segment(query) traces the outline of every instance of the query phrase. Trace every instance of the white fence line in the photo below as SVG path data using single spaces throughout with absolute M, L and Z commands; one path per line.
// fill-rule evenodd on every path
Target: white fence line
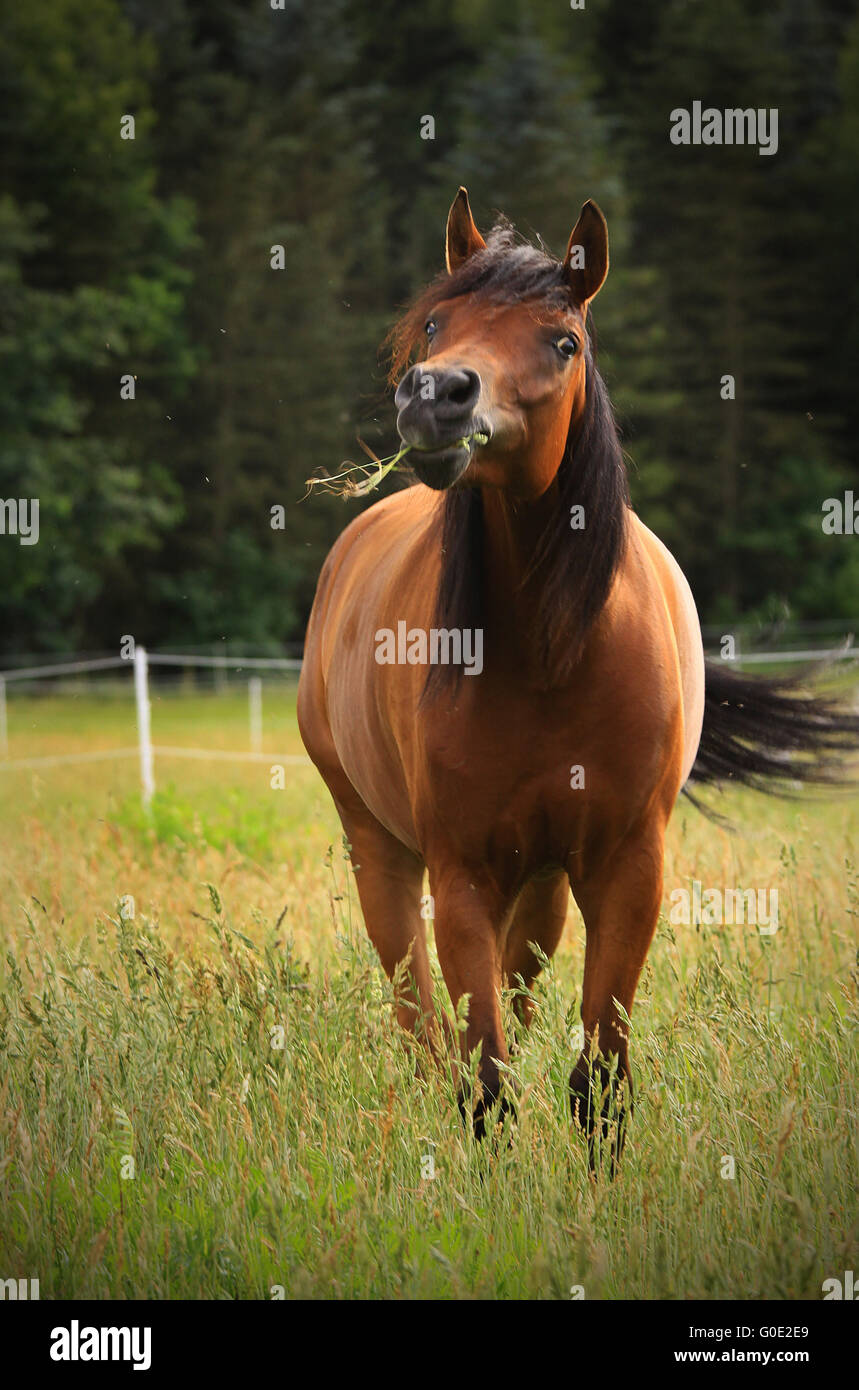
M 307 756 L 296 754 L 242 752 L 238 751 L 179 747 L 160 745 L 151 745 L 151 752 L 158 757 L 271 763 L 279 765 L 312 766 L 311 761 Z M 0 761 L 0 771 L 104 760 L 139 757 L 140 749 L 139 744 L 133 747 L 99 750 L 63 755 L 53 755 Z
M 150 809 L 155 789 L 154 758 L 181 758 L 226 761 L 267 762 L 278 765 L 311 766 L 310 759 L 303 755 L 267 753 L 262 752 L 262 679 L 253 675 L 248 681 L 249 734 L 250 752 L 155 745 L 152 741 L 149 665 L 270 670 L 300 670 L 303 662 L 297 658 L 249 658 L 184 654 L 150 653 L 138 643 L 132 660 L 121 656 L 91 659 L 0 671 L 0 771 L 100 761 L 137 755 L 139 759 L 142 801 L 146 811 Z M 136 748 L 104 749 L 78 753 L 9 760 L 6 690 L 9 681 L 100 671 L 119 667 L 133 670 L 137 719 L 138 741 Z M 739 654 L 730 664 L 734 665 L 857 660 L 857 652 L 848 644 L 835 649 Z
M 267 762 L 278 765 L 311 766 L 310 759 L 301 755 L 263 753 L 262 748 L 262 678 L 253 675 L 248 682 L 250 752 L 155 745 L 152 741 L 149 664 L 189 667 L 194 666 L 241 669 L 296 670 L 301 668 L 301 660 L 293 658 L 248 658 L 160 653 L 148 653 L 144 646 L 136 643 L 132 660 L 120 656 L 50 664 L 40 667 L 19 668 L 0 673 L 0 771 L 94 762 L 137 755 L 139 759 L 142 804 L 145 810 L 150 811 L 155 789 L 154 757 L 203 759 L 209 761 L 236 761 Z M 138 741 L 136 748 L 108 749 L 69 754 L 9 760 L 6 695 L 6 681 L 99 671 L 118 667 L 133 669 Z
M 0 672 L 0 676 L 6 681 L 64 674 L 73 674 L 122 666 L 131 669 L 132 662 L 122 657 L 110 657 L 26 668 L 11 668 Z
M 193 667 L 300 671 L 303 663 L 301 658 L 251 658 L 146 652 L 148 665 Z M 76 674 L 121 667 L 133 670 L 134 659 L 117 656 L 23 668 L 7 668 L 0 671 L 0 689 L 4 682 L 66 674 Z M 740 653 L 733 659 L 722 658 L 729 664 L 741 665 L 770 663 L 817 662 L 836 660 L 859 660 L 859 650 L 848 645 L 833 649 L 815 649 Z M 718 658 L 718 653 L 712 653 L 707 658 L 712 660 Z
M 859 650 L 849 647 L 841 647 L 833 650 L 813 650 L 782 652 L 764 652 L 740 654 L 732 661 L 725 659 L 727 664 L 741 665 L 748 664 L 772 664 L 798 662 L 820 662 L 834 660 L 859 660 Z
M 239 658 L 215 656 L 211 657 L 149 653 L 149 664 L 215 667 L 233 667 L 239 669 L 251 668 L 266 669 L 300 670 L 303 664 L 301 658 Z
M 147 652 L 149 665 L 180 666 L 185 667 L 192 666 L 243 669 L 301 670 L 301 658 L 238 658 L 164 654 Z M 21 679 L 32 679 L 63 674 L 75 674 L 120 667 L 133 670 L 133 659 L 119 656 L 93 659 L 25 668 L 10 668 L 0 672 L 0 679 L 10 680 Z
M 258 752 L 236 752 L 229 750 L 203 749 L 189 749 L 178 747 L 155 745 L 153 750 L 158 756 L 196 758 L 223 760 L 236 760 L 252 762 L 269 762 L 284 765 L 311 766 L 311 761 L 307 756 L 298 754 L 285 754 Z
M 0 771 L 96 761 L 135 756 L 139 756 L 139 745 L 126 748 L 99 750 L 63 755 L 52 755 L 0 761 Z

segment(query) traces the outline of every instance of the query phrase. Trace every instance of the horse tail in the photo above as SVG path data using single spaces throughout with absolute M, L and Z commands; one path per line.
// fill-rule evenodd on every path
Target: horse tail
M 739 783 L 770 794 L 789 796 L 798 789 L 796 785 L 846 786 L 856 781 L 857 768 L 850 769 L 846 760 L 859 752 L 859 717 L 831 697 L 809 693 L 799 677 L 760 678 L 746 675 L 719 662 L 705 662 L 705 706 L 701 742 L 689 780 L 690 786 L 728 782 Z

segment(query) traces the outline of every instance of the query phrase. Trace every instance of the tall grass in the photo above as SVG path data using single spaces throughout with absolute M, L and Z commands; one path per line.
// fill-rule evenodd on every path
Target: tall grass
M 286 1296 L 566 1298 L 579 1286 L 588 1298 L 820 1298 L 822 1280 L 859 1265 L 857 1077 L 859 1040 L 854 807 L 772 806 L 752 797 L 732 797 L 729 809 L 749 830 L 734 839 L 683 810 L 673 826 L 666 882 L 778 883 L 782 904 L 779 932 L 769 939 L 742 927 L 660 927 L 632 1016 L 637 1109 L 616 1181 L 589 1177 L 584 1144 L 571 1128 L 566 1086 L 579 1045 L 580 928 L 572 911 L 568 942 L 538 982 L 536 1021 L 510 1066 L 519 1092 L 518 1121 L 498 1142 L 476 1143 L 461 1121 L 451 1080 L 433 1071 L 421 1081 L 393 1023 L 390 990 L 360 922 L 352 877 L 311 773 L 296 781 L 293 810 L 236 771 L 230 788 L 196 765 L 182 770 L 182 793 L 165 791 L 153 825 L 138 820 L 130 788 L 99 803 L 98 772 L 76 799 L 63 778 L 21 785 L 0 810 L 5 847 L 0 998 L 0 1277 L 39 1277 L 42 1297 L 268 1298 L 281 1287 Z M 42 852 L 63 828 L 73 837 L 58 865 Z M 241 848 L 229 837 L 245 816 L 257 827 Z M 279 865 L 294 858 L 303 867 L 282 885 Z M 199 706 L 198 737 L 206 739 L 212 708 Z

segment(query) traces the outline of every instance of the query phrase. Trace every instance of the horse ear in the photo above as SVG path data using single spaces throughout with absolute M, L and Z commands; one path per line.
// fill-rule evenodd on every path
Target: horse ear
M 584 306 L 597 294 L 607 276 L 609 265 L 608 230 L 604 215 L 595 202 L 589 200 L 584 203 L 576 225 L 572 231 L 563 265 L 563 272 L 570 286 L 577 304 Z
M 446 265 L 449 273 L 453 273 L 472 255 L 485 247 L 486 243 L 474 223 L 470 208 L 467 190 L 461 186 L 451 206 L 448 216 L 446 230 Z

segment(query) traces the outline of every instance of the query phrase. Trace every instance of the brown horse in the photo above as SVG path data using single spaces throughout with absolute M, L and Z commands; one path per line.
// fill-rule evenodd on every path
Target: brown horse
M 593 1138 L 616 1116 L 612 1153 L 619 1152 L 630 1101 L 627 1019 L 659 914 L 663 890 L 663 844 L 668 818 L 693 767 L 703 781 L 728 776 L 757 785 L 772 775 L 828 779 L 827 752 L 855 743 L 859 722 L 773 683 L 753 682 L 716 668 L 706 679 L 700 627 L 690 589 L 674 558 L 629 507 L 624 466 L 609 402 L 595 363 L 585 320 L 608 269 L 607 224 L 594 202 L 585 202 L 562 263 L 516 239 L 503 221 L 483 241 L 461 188 L 447 218 L 446 273 L 424 292 L 393 334 L 398 428 L 420 483 L 381 500 L 347 526 L 324 564 L 309 625 L 297 707 L 303 740 L 333 795 L 347 837 L 367 929 L 397 990 L 398 1020 L 439 1052 L 445 1047 L 436 1022 L 421 907 L 424 868 L 429 873 L 438 956 L 454 1008 L 469 995 L 465 1056 L 480 1048 L 475 1126 L 482 1134 L 486 1108 L 500 1096 L 507 1054 L 499 990 L 519 977 L 528 990 L 541 968 L 530 942 L 551 958 L 564 931 L 570 886 L 586 925 L 586 951 L 581 1008 L 586 1043 L 570 1078 L 572 1112 Z M 817 761 L 784 763 L 783 750 L 814 752 Z

